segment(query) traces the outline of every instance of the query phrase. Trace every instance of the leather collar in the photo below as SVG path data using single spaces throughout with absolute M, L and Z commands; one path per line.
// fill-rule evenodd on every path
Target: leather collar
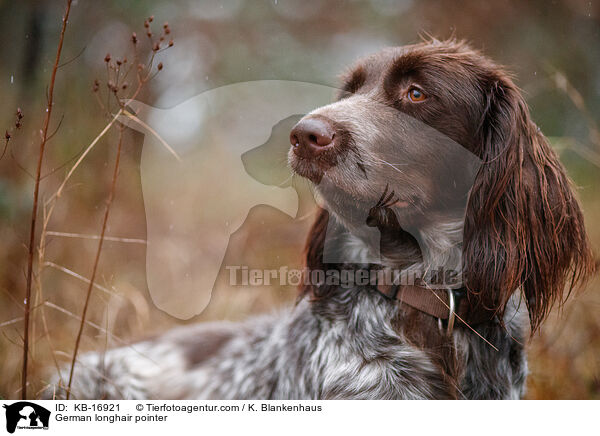
M 454 324 L 454 318 L 457 317 L 459 322 L 466 323 L 471 326 L 490 321 L 495 318 L 495 311 L 483 308 L 480 304 L 478 307 L 473 307 L 469 302 L 465 288 L 453 289 L 434 289 L 410 285 L 377 285 L 375 289 L 389 299 L 405 304 L 411 307 L 448 323 L 448 330 L 452 330 L 450 323 Z

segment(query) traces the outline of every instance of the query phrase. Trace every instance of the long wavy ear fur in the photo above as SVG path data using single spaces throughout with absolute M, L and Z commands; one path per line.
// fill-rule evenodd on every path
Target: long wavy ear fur
M 555 302 L 562 303 L 574 287 L 583 283 L 593 272 L 594 265 L 581 211 L 564 168 L 538 128 L 531 120 L 528 109 L 519 91 L 506 74 L 496 72 L 483 86 L 488 90 L 486 108 L 479 128 L 476 152 L 484 162 L 471 193 L 466 216 L 464 239 L 464 257 L 465 281 L 471 297 L 488 308 L 495 308 L 501 316 L 510 296 L 520 288 L 525 297 L 533 333 L 535 332 Z
M 317 211 L 315 220 L 312 225 L 307 237 L 304 250 L 305 274 L 309 273 L 312 270 L 325 270 L 325 265 L 323 262 L 323 253 L 329 218 L 329 213 L 324 209 L 319 207 Z M 303 278 L 300 288 L 300 295 L 310 295 L 314 298 L 318 298 L 328 291 L 323 287 L 320 289 L 309 281 Z

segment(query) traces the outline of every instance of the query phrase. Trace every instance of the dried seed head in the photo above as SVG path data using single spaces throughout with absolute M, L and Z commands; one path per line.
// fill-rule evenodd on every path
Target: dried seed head
M 169 47 L 172 47 L 174 45 L 174 41 L 171 39 L 168 44 Z
M 152 17 L 151 15 L 148 19 L 149 22 L 153 22 L 154 18 L 153 14 Z
M 158 71 L 161 71 L 163 68 L 163 64 L 161 61 L 157 66 Z
M 170 27 L 166 27 L 165 29 L 164 27 L 164 33 L 168 35 L 169 33 L 170 35 L 171 31 Z
M 110 62 L 111 59 L 111 55 L 108 53 L 107 53 L 104 59 L 104 60 L 106 63 Z
M 116 61 L 117 66 L 121 66 L 122 65 L 122 61 L 118 59 Z
M 124 65 L 126 62 L 127 64 L 127 57 L 124 57 L 122 61 Z
M 137 67 L 138 71 L 143 71 L 145 67 L 142 63 L 139 63 Z
M 98 92 L 100 84 L 100 83 L 97 78 L 96 80 L 95 78 L 92 88 L 93 93 Z
M 11 136 L 9 132 L 7 130 L 5 133 L 5 137 L 6 141 L 10 140 L 11 138 Z
M 165 22 L 163 25 L 163 29 L 167 29 L 169 26 L 168 22 Z
M 23 114 L 20 108 L 17 108 L 16 115 L 15 127 L 18 129 L 22 126 L 21 120 L 24 118 Z
M 146 32 L 148 38 L 151 38 L 152 37 L 152 33 L 149 29 L 147 32 L 147 34 Z
M 160 48 L 160 45 L 158 41 L 157 43 L 155 43 L 153 47 L 153 51 L 157 52 Z
M 122 85 L 122 89 L 125 90 L 127 89 L 128 85 L 127 81 L 126 83 L 125 81 Z
M 138 41 L 136 32 L 133 32 L 132 35 L 131 39 L 133 43 L 133 44 L 137 44 L 137 40 Z
M 149 27 L 149 22 L 150 21 L 146 20 L 144 22 L 144 27 L 148 29 Z

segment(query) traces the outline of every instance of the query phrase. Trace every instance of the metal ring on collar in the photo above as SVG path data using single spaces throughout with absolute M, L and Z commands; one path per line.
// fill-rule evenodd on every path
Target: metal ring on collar
M 449 337 L 452 333 L 456 316 L 455 308 L 456 310 L 455 304 L 455 300 L 454 293 L 452 289 L 448 289 L 449 309 L 449 313 L 447 326 L 446 331 L 446 332 Z
M 448 302 L 449 312 L 446 330 L 446 334 L 449 336 L 452 334 L 456 316 L 456 312 L 455 301 L 454 293 L 452 289 L 447 289 L 448 295 Z M 442 320 L 438 317 L 438 326 L 441 332 L 443 329 L 442 324 Z

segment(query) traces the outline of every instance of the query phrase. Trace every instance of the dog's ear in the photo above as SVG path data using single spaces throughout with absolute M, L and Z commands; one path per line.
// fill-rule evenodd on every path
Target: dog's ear
M 593 261 L 581 211 L 563 167 L 537 126 L 531 121 L 529 111 L 519 91 L 508 76 L 500 74 L 490 78 L 484 86 L 488 89 L 485 107 L 478 130 L 476 153 L 482 158 L 483 163 L 471 192 L 465 222 L 463 267 L 465 282 L 471 296 L 486 307 L 496 309 L 501 317 L 509 297 L 518 289 L 522 290 L 528 307 L 532 331 L 536 330 L 555 302 L 562 303 L 574 287 L 584 282 L 594 269 Z
M 319 207 L 316 214 L 315 220 L 312 225 L 308 234 L 304 250 L 304 275 L 309 274 L 313 270 L 325 270 L 325 265 L 323 261 L 323 255 L 329 219 L 329 213 L 324 209 Z M 327 290 L 318 288 L 304 276 L 300 286 L 300 295 L 311 295 L 313 298 L 321 296 Z

